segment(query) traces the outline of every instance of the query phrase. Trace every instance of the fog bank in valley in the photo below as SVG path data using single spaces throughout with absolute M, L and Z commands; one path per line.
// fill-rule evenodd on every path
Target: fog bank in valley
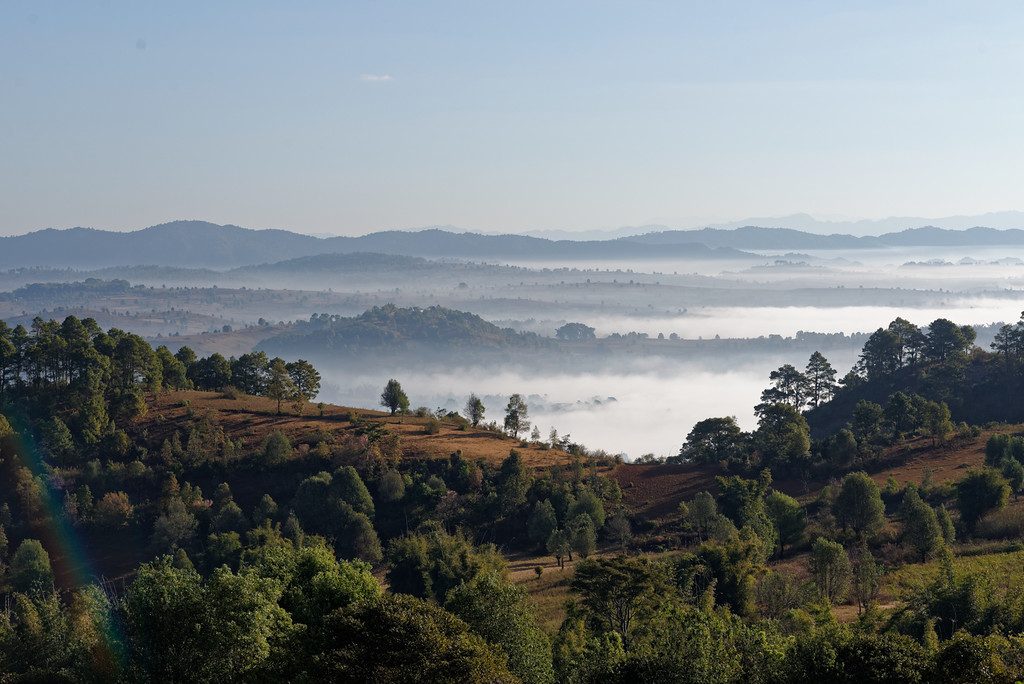
M 753 410 L 762 390 L 770 384 L 768 374 L 784 362 L 803 368 L 808 359 L 766 355 L 735 362 L 730 370 L 712 370 L 700 363 L 682 363 L 660 360 L 633 364 L 631 368 L 575 374 L 542 374 L 523 369 L 508 370 L 497 368 L 434 368 L 427 370 L 368 369 L 356 375 L 323 369 L 325 380 L 321 398 L 328 402 L 361 407 L 379 407 L 380 393 L 390 376 L 400 380 L 413 408 L 420 406 L 462 411 L 470 392 L 482 397 L 486 408 L 485 423 L 494 420 L 501 426 L 508 397 L 514 392 L 526 396 L 530 420 L 546 439 L 552 427 L 588 448 L 626 454 L 630 460 L 647 453 L 663 456 L 675 454 L 695 422 L 713 416 L 734 416 L 745 430 L 757 426 Z M 829 357 L 841 377 L 855 360 L 851 353 L 837 353 Z
M 959 324 L 985 325 L 997 322 L 1014 322 L 1018 320 L 1024 307 L 1024 299 L 968 298 L 951 295 L 947 306 L 915 308 L 880 306 L 805 307 L 707 307 L 691 308 L 684 314 L 672 316 L 630 315 L 610 315 L 598 313 L 581 313 L 578 321 L 593 327 L 597 336 L 602 337 L 615 333 L 624 334 L 633 331 L 655 337 L 662 333 L 666 338 L 674 333 L 685 339 L 710 339 L 718 335 L 724 338 L 753 338 L 772 335 L 791 337 L 802 331 L 821 333 L 869 333 L 886 326 L 897 317 L 902 317 L 921 327 L 925 327 L 938 318 L 947 318 Z M 565 321 L 545 320 L 520 321 L 490 319 L 499 324 L 550 336 Z

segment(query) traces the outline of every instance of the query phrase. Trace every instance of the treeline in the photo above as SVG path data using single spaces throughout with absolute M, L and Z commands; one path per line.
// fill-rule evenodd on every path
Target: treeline
M 268 359 L 261 351 L 229 359 L 217 354 L 199 359 L 189 347 L 181 347 L 175 355 L 162 345 L 155 350 L 140 336 L 114 328 L 103 332 L 94 319 L 69 316 L 60 323 L 36 317 L 29 330 L 20 324 L 13 329 L 0 320 L 0 406 L 14 411 L 43 412 L 48 419 L 61 420 L 61 415 L 68 415 L 76 426 L 75 437 L 80 444 L 91 445 L 98 442 L 114 419 L 131 419 L 145 412 L 143 393 L 196 388 L 207 390 L 222 389 L 230 385 L 248 394 L 296 401 L 299 405 L 316 397 L 320 386 L 320 375 L 312 365 L 302 360 L 286 364 L 281 358 Z
M 121 295 L 130 291 L 132 287 L 128 281 L 121 279 L 104 280 L 96 278 L 87 278 L 83 281 L 70 283 L 58 283 L 54 282 L 29 284 L 8 293 L 0 293 L 0 300 L 6 301 L 29 300 L 42 300 L 47 301 L 58 299 L 65 301 L 83 300 L 87 297 Z M 144 289 L 143 285 L 135 288 Z

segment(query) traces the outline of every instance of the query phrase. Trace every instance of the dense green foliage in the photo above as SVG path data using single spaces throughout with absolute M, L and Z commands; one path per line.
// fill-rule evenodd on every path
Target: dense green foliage
M 447 459 L 404 459 L 401 441 L 385 421 L 350 416 L 341 428 L 302 435 L 267 430 L 257 439 L 226 435 L 215 415 L 185 407 L 183 419 L 147 416 L 153 395 L 195 387 L 235 390 L 301 406 L 317 394 L 319 377 L 307 362 L 287 363 L 257 351 L 232 359 L 152 348 L 136 336 L 70 318 L 60 324 L 38 320 L 31 330 L 0 326 L 0 545 L 4 607 L 0 614 L 0 681 L 311 681 L 592 682 L 1011 681 L 1024 676 L 1024 594 L 1018 573 L 1007 577 L 959 566 L 951 544 L 983 535 L 1014 551 L 1024 531 L 1007 498 L 1022 489 L 1022 438 L 995 434 L 986 445 L 986 469 L 965 472 L 959 481 L 905 486 L 871 476 L 887 448 L 915 435 L 940 446 L 977 433 L 952 422 L 969 391 L 961 387 L 973 363 L 1018 372 L 1018 326 L 1008 328 L 995 357 L 971 349 L 974 331 L 939 319 L 925 333 L 901 319 L 871 336 L 858 370 L 838 385 L 827 359 L 815 353 L 803 372 L 788 364 L 772 374 L 753 431 L 745 434 L 731 418 L 710 418 L 695 425 L 675 460 L 700 464 L 708 487 L 661 520 L 644 519 L 625 506 L 617 482 L 599 473 L 599 456 L 566 441 L 568 463 L 539 472 L 514 448 L 500 465 L 453 454 Z M 559 626 L 546 635 L 523 587 L 510 583 L 503 551 L 546 553 L 572 570 L 558 581 L 571 597 Z M 117 586 L 87 584 L 52 529 L 96 545 L 108 538 L 123 541 L 135 569 L 131 579 Z M 938 567 L 907 582 L 893 609 L 876 606 L 881 576 L 924 560 Z M 526 430 L 526 404 L 515 394 L 506 411 L 506 430 L 516 437 Z M 814 441 L 808 417 L 844 411 L 842 426 Z M 406 314 L 384 307 L 362 321 L 375 329 L 406 325 Z M 855 602 L 859 617 L 850 625 L 837 624 L 831 606 Z M 472 327 L 472 323 L 432 310 L 414 320 Z M 817 476 L 835 478 L 816 499 L 797 489 Z M 401 385 L 392 379 L 389 409 L 404 412 Z M 640 550 L 640 555 L 609 555 L 610 550 Z M 316 321 L 327 332 L 336 321 Z

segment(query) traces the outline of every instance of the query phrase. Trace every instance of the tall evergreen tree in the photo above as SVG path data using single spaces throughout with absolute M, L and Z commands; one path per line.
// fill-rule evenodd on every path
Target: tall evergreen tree
M 811 355 L 805 370 L 805 377 L 807 381 L 808 395 L 808 402 L 810 406 L 815 407 L 830 400 L 835 390 L 836 384 L 836 372 L 827 359 L 818 350 Z

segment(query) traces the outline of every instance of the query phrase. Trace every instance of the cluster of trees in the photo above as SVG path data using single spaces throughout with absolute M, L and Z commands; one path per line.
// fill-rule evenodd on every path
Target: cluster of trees
M 897 391 L 888 397 L 885 406 L 866 400 L 859 400 L 855 405 L 849 429 L 861 445 L 881 445 L 894 444 L 907 437 L 922 434 L 931 437 L 935 444 L 944 443 L 954 432 L 957 427 L 953 424 L 948 406 L 943 402 L 931 401 L 916 393 Z M 960 425 L 960 432 L 974 434 L 964 425 Z
M 769 472 L 752 481 L 736 476 L 718 478 L 719 497 L 701 492 L 680 511 L 701 541 L 695 550 L 658 557 L 587 557 L 577 560 L 570 583 L 573 597 L 561 627 L 549 636 L 538 627 L 535 610 L 522 588 L 509 584 L 503 559 L 492 544 L 476 545 L 461 530 L 447 531 L 444 515 L 424 519 L 415 532 L 394 537 L 385 552 L 389 591 L 383 593 L 363 561 L 337 561 L 330 544 L 311 530 L 329 534 L 338 512 L 349 509 L 369 518 L 423 486 L 391 470 L 367 488 L 353 468 L 306 478 L 284 527 L 273 504 L 265 500 L 233 547 L 210 539 L 206 551 L 189 552 L 184 544 L 142 567 L 127 590 L 113 595 L 91 586 L 62 595 L 51 590 L 47 554 L 34 540 L 23 541 L 11 562 L 11 594 L 0 619 L 0 654 L 8 674 L 90 681 L 249 679 L 575 682 L 688 681 L 811 682 L 827 676 L 840 681 L 957 681 L 980 667 L 990 668 L 994 682 L 1020 676 L 1024 642 L 998 633 L 1024 630 L 1024 602 L 996 578 L 956 569 L 948 550 L 949 519 L 943 507 L 925 503 L 936 493 L 911 487 L 898 494 L 903 543 L 908 553 L 941 560 L 939 575 L 911 596 L 906 609 L 884 623 L 872 601 L 881 569 L 871 549 L 885 521 L 885 493 L 864 473 L 849 474 L 812 523 L 802 505 L 773 488 Z M 590 484 L 533 477 L 514 453 L 495 474 L 495 501 L 504 515 L 519 519 L 528 507 L 527 536 L 535 544 L 567 527 L 592 525 L 605 508 Z M 803 585 L 784 572 L 767 569 L 767 559 L 799 543 L 828 517 L 834 519 L 831 536 L 816 534 L 806 563 L 812 579 Z M 217 529 L 227 529 L 238 515 L 226 487 L 220 487 L 211 506 Z M 478 481 L 468 463 L 454 455 L 440 472 L 458 487 L 474 487 Z M 854 625 L 838 625 L 829 607 L 853 594 L 863 613 Z M 184 486 L 167 496 L 190 515 L 203 495 Z M 964 517 L 968 499 L 984 487 L 967 482 L 986 473 L 971 474 L 955 490 Z
M 926 332 L 903 318 L 897 318 L 886 328 L 880 328 L 871 335 L 864 345 L 857 371 L 869 380 L 883 378 L 903 369 L 927 363 L 939 363 L 954 359 L 963 359 L 973 348 L 977 333 L 970 325 L 958 325 L 947 319 L 941 318 L 930 323 Z
M 1024 362 L 1024 312 L 1022 312 L 1020 320 L 1013 324 L 1006 324 L 1000 327 L 994 338 L 991 347 L 1003 361 L 1007 369 L 1019 374 L 1022 368 L 1022 362 Z
M 198 572 L 183 552 L 143 564 L 125 592 L 113 595 L 92 584 L 64 596 L 42 587 L 12 593 L 0 617 L 0 651 L 5 677 L 37 681 L 366 681 L 553 682 L 549 642 L 537 626 L 523 591 L 507 582 L 503 565 L 489 573 L 477 567 L 466 570 L 442 602 L 416 597 L 409 592 L 382 592 L 366 563 L 337 561 L 321 540 L 308 536 L 299 543 L 268 528 L 252 534 L 235 568 L 225 564 L 210 572 Z M 465 552 L 477 553 L 463 542 Z
M 556 331 L 556 338 L 560 340 L 573 341 L 582 341 L 596 339 L 595 329 L 582 323 L 571 322 L 559 327 Z
M 576 598 L 553 642 L 555 671 L 569 681 L 704 681 L 809 682 L 825 678 L 837 681 L 949 682 L 972 681 L 984 670 L 982 681 L 1012 681 L 1023 674 L 1024 640 L 1001 635 L 1018 633 L 1024 625 L 1024 606 L 1018 590 L 1019 577 L 1008 582 L 988 574 L 957 569 L 949 547 L 956 533 L 944 500 L 953 498 L 966 535 L 979 520 L 1005 503 L 1008 487 L 993 468 L 970 472 L 955 485 L 880 489 L 865 472 L 853 472 L 809 506 L 771 488 L 771 474 L 764 470 L 755 480 L 735 476 L 717 477 L 718 497 L 704 491 L 680 507 L 681 521 L 700 541 L 695 550 L 652 558 L 622 556 L 579 560 L 571 584 Z M 908 595 L 906 605 L 886 620 L 874 602 L 882 573 L 891 559 L 892 532 L 887 530 L 886 506 L 892 507 L 905 560 L 938 559 L 941 572 Z M 806 567 L 811 579 L 803 583 L 785 570 L 770 570 L 767 560 L 793 546 L 806 550 Z M 860 615 L 854 624 L 840 625 L 833 616 L 832 606 L 853 599 Z M 875 554 L 889 553 L 885 564 Z
M 816 351 L 810 357 L 804 373 L 788 363 L 776 370 L 771 372 L 770 376 L 773 386 L 763 391 L 761 397 L 761 406 L 782 403 L 787 404 L 798 410 L 802 410 L 807 407 L 814 407 L 828 401 L 837 389 L 836 372 L 828 361 L 820 352 Z
M 527 403 L 521 394 L 515 393 L 510 396 L 505 412 L 503 427 L 507 435 L 517 438 L 520 434 L 530 432 L 529 411 Z M 380 398 L 380 404 L 389 410 L 391 415 L 408 413 L 410 404 L 409 399 L 398 380 L 392 378 L 388 380 Z M 485 416 L 485 407 L 481 399 L 475 394 L 470 394 L 464 409 L 466 415 L 463 417 L 474 427 L 478 427 Z M 539 440 L 539 432 L 534 439 Z
M 103 332 L 93 319 L 80 320 L 70 315 L 61 323 L 35 318 L 29 330 L 20 324 L 13 329 L 0 320 L 0 401 L 8 400 L 11 393 L 22 395 L 52 388 L 63 390 L 67 393 L 91 391 L 98 383 L 118 389 L 141 387 L 154 390 L 174 386 L 183 378 L 182 370 L 164 355 L 160 356 L 139 336 L 116 329 Z M 165 363 L 169 366 L 165 378 Z
M 151 423 L 127 423 L 115 430 L 108 420 L 94 449 L 82 449 L 79 435 L 60 418 L 70 412 L 51 390 L 61 389 L 42 384 L 34 396 L 41 406 L 32 412 L 14 406 L 21 437 L 0 413 L 0 435 L 11 438 L 6 449 L 20 457 L 4 459 L 9 478 L 0 489 L 0 521 L 12 535 L 12 548 L 41 525 L 61 524 L 99 535 L 126 531 L 150 540 L 149 553 L 187 552 L 204 569 L 237 559 L 246 534 L 266 523 L 322 536 L 340 558 L 385 563 L 387 542 L 425 522 L 436 521 L 449 531 L 461 526 L 511 545 L 529 545 L 526 520 L 538 499 L 556 501 L 559 527 L 577 530 L 565 516 L 577 496 L 588 502 L 593 514 L 584 555 L 593 548 L 604 521 L 602 504 L 580 490 L 592 490 L 600 500 L 615 501 L 620 495 L 614 482 L 599 476 L 594 463 L 588 480 L 579 447 L 568 480 L 556 472 L 537 479 L 514 450 L 500 469 L 453 454 L 448 461 L 417 463 L 400 471 L 401 441 L 381 422 L 350 416 L 350 430 L 335 434 L 317 430 L 296 441 L 277 431 L 255 444 L 225 435 L 214 413 L 188 411 L 172 426 L 161 416 Z M 232 360 L 233 375 L 247 391 L 264 391 L 275 384 L 258 352 Z M 263 496 L 247 487 L 246 500 L 235 503 L 229 483 L 250 477 L 252 471 L 278 474 L 266 482 Z M 519 423 L 508 428 L 513 435 L 528 429 L 525 400 L 514 394 L 508 414 Z M 386 398 L 397 397 L 396 411 L 405 409 L 401 385 L 393 379 L 384 390 Z M 212 499 L 205 498 L 197 482 L 223 477 Z M 482 402 L 471 395 L 467 412 L 478 423 L 484 415 Z M 187 374 L 204 361 L 184 352 L 179 362 Z M 0 552 L 0 563 L 10 560 Z
M 994 468 L 972 471 L 952 486 L 908 485 L 901 491 L 891 481 L 883 491 L 865 472 L 852 472 L 810 504 L 803 504 L 771 488 L 772 476 L 766 469 L 755 479 L 732 476 L 717 478 L 718 497 L 704 491 L 680 507 L 681 523 L 699 539 L 697 549 L 656 560 L 624 557 L 578 562 L 572 585 L 579 598 L 555 640 L 556 672 L 561 656 L 589 668 L 569 681 L 816 681 L 824 675 L 843 681 L 966 681 L 960 677 L 977 675 L 978 663 L 989 663 L 994 681 L 1008 681 L 1020 676 L 1024 644 L 998 635 L 1017 632 L 1024 624 L 1024 607 L 1015 582 L 1001 587 L 998 578 L 956 569 L 949 546 L 957 534 L 945 503 L 951 499 L 959 513 L 960 534 L 971 534 L 977 524 L 1005 505 L 1009 487 Z M 906 606 L 886 621 L 873 603 L 885 566 L 892 562 L 893 533 L 885 512 L 892 508 L 905 560 L 939 559 L 941 573 L 909 594 Z M 770 570 L 766 561 L 794 546 L 806 550 L 808 582 L 801 582 L 784 570 Z M 830 606 L 853 599 L 861 614 L 854 626 L 837 625 Z M 875 555 L 887 553 L 885 565 Z M 572 632 L 572 641 L 559 641 Z
M 63 405 L 79 407 L 86 441 L 95 440 L 106 424 L 104 398 L 121 415 L 130 419 L 144 411 L 143 392 L 197 388 L 207 390 L 222 389 L 231 385 L 246 393 L 274 398 L 278 401 L 295 401 L 299 407 L 317 396 L 322 378 L 314 367 L 303 359 L 288 364 L 281 358 L 268 359 L 262 351 L 227 359 L 216 353 L 200 360 L 190 348 L 182 346 L 174 355 L 163 345 L 154 350 L 142 337 L 117 329 L 102 331 L 93 319 L 68 316 L 62 323 L 35 318 L 30 330 L 21 325 L 12 328 L 0 320 L 0 404 L 20 399 L 38 403 L 42 397 L 56 397 Z
M 252 352 L 228 359 L 217 353 L 199 359 L 189 347 L 183 345 L 174 356 L 185 367 L 185 377 L 198 390 L 219 390 L 229 386 L 250 395 L 267 397 L 276 400 L 278 413 L 282 402 L 287 401 L 293 402 L 300 413 L 307 402 L 316 398 L 321 388 L 321 374 L 308 362 L 301 359 L 294 362 L 287 362 L 277 357 L 269 359 L 264 351 Z
M 63 302 L 84 300 L 91 297 L 124 295 L 132 290 L 132 286 L 128 281 L 121 279 L 112 279 L 108 281 L 95 278 L 86 278 L 85 280 L 68 283 L 51 282 L 47 283 L 30 283 L 11 292 L 0 293 L 0 300 L 5 301 L 26 300 L 30 301 L 43 302 L 59 301 Z M 141 289 L 145 287 L 139 285 L 135 287 Z
M 541 499 L 536 502 L 527 521 L 527 534 L 531 542 L 555 558 L 559 567 L 564 567 L 565 561 L 573 562 L 573 553 L 584 559 L 594 552 L 597 546 L 597 533 L 605 526 L 606 514 L 602 503 L 592 489 L 580 489 L 575 497 L 570 493 L 554 493 L 553 497 Z
M 799 608 L 785 608 L 786 601 L 777 602 L 778 616 L 744 621 L 729 608 L 713 605 L 700 589 L 700 574 L 687 572 L 675 561 L 622 557 L 582 561 L 571 583 L 577 599 L 553 642 L 555 672 L 569 682 L 824 682 L 1012 682 L 1023 676 L 1024 639 L 992 630 L 994 615 L 1008 616 L 1008 634 L 1019 632 L 1020 600 L 1008 595 L 980 598 L 977 590 L 991 586 L 979 575 L 959 573 L 946 564 L 942 576 L 915 596 L 915 605 L 889 628 L 883 628 L 878 613 L 866 612 L 852 625 L 840 625 L 831 614 L 827 598 L 809 601 Z M 843 547 L 824 540 L 815 547 L 814 562 L 822 565 L 814 580 L 826 586 L 832 585 L 831 561 Z M 788 588 L 771 572 L 760 583 L 769 586 L 776 597 L 784 596 Z
M 677 456 L 666 459 L 671 462 L 719 463 L 751 472 L 765 466 L 807 476 L 813 473 L 827 476 L 879 456 L 882 448 L 918 434 L 931 437 L 935 444 L 944 444 L 951 436 L 974 436 L 978 432 L 955 414 L 970 415 L 988 412 L 988 420 L 1001 418 L 1014 411 L 1012 402 L 998 400 L 1006 393 L 1005 382 L 993 376 L 984 351 L 974 348 L 975 330 L 944 319 L 935 319 L 925 331 L 899 317 L 886 328 L 880 328 L 866 340 L 858 364 L 838 382 L 836 371 L 820 352 L 813 352 L 803 372 L 788 363 L 770 373 L 771 386 L 765 389 L 755 410 L 759 420 L 756 430 L 744 433 L 732 417 L 712 417 L 694 424 Z M 1004 326 L 1002 335 L 993 346 L 1012 364 L 1014 334 L 1024 338 L 1024 320 L 1015 326 Z M 965 365 L 973 359 L 979 364 L 977 384 L 967 382 Z M 830 426 L 832 430 L 812 440 L 812 426 Z
M 678 456 L 668 458 L 668 462 L 684 462 L 738 464 L 747 469 L 756 469 L 763 466 L 798 471 L 805 469 L 811 463 L 811 448 L 810 429 L 805 417 L 789 403 L 759 404 L 757 411 L 759 418 L 758 427 L 752 433 L 743 432 L 733 417 L 710 418 L 697 422 L 687 436 Z

